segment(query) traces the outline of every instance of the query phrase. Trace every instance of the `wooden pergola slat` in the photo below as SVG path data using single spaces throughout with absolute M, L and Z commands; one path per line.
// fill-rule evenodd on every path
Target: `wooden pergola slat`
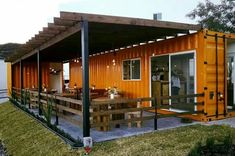
M 77 21 L 72 20 L 68 20 L 55 17 L 54 19 L 54 23 L 55 25 L 64 26 L 68 26 L 69 27 L 74 25 Z
M 54 23 L 48 23 L 48 27 L 44 27 L 42 31 L 41 31 L 27 42 L 26 45 L 29 45 L 29 47 L 40 49 L 42 52 L 46 48 L 51 46 L 58 42 L 63 40 L 72 35 L 80 31 L 80 23 L 82 19 L 86 20 L 90 23 L 92 23 L 91 26 L 94 29 L 90 32 L 94 32 L 100 34 L 106 32 L 106 30 L 100 31 L 100 27 L 96 31 L 96 26 L 94 23 L 104 24 L 104 27 L 108 25 L 105 24 L 121 25 L 136 26 L 146 27 L 151 29 L 155 28 L 156 30 L 159 28 L 169 30 L 170 35 L 174 34 L 187 32 L 189 30 L 197 30 L 201 29 L 201 25 L 197 25 L 181 23 L 172 22 L 158 21 L 146 19 L 133 18 L 113 16 L 100 15 L 90 14 L 79 13 L 67 12 L 61 12 L 59 17 L 54 17 Z M 26 55 L 21 52 L 26 50 L 24 48 L 20 49 L 15 52 L 18 53 L 17 57 L 22 57 L 22 59 L 26 58 L 35 54 L 37 52 L 33 49 L 27 49 Z M 20 59 L 15 59 L 16 57 L 13 58 L 14 54 L 12 56 L 8 57 L 7 61 L 11 61 L 18 62 Z M 158 34 L 165 37 L 166 33 Z M 97 51 L 98 52 L 102 52 L 102 49 Z M 109 51 L 107 48 L 103 50 Z M 128 36 L 133 34 L 127 34 Z M 157 39 L 160 36 L 156 36 Z M 122 45 L 125 47 L 128 45 Z M 100 26 L 102 25 L 97 25 Z
M 117 24 L 136 25 L 143 26 L 156 27 L 167 28 L 178 29 L 182 29 L 197 30 L 201 29 L 201 25 L 188 24 L 182 23 L 171 22 L 161 21 L 151 20 L 147 19 L 133 18 L 124 17 L 114 16 L 101 15 L 91 14 L 78 13 L 70 12 L 60 12 L 60 18 L 63 19 L 71 20 L 80 21 L 83 19 L 89 20 L 87 21 L 89 22 L 108 23 L 113 24 Z

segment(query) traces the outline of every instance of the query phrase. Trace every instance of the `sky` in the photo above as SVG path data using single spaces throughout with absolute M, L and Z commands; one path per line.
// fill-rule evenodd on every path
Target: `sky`
M 0 44 L 9 43 L 24 43 L 40 31 L 44 27 L 46 27 L 48 22 L 53 22 L 53 17 L 59 17 L 59 11 L 65 11 L 87 13 L 101 14 L 108 15 L 131 17 L 151 19 L 153 18 L 153 13 L 162 13 L 162 20 L 167 21 L 171 21 L 187 23 L 191 23 L 195 24 L 197 22 L 195 20 L 191 20 L 185 16 L 185 15 L 191 11 L 197 6 L 198 2 L 204 0 L 0 0 Z M 217 3 L 220 1 L 218 0 L 211 0 L 212 2 Z

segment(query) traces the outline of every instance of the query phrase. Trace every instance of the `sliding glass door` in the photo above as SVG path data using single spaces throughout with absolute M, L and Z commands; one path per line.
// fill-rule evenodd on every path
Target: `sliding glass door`
M 194 53 L 189 53 L 185 54 L 182 54 L 170 55 L 170 64 L 171 69 L 170 76 L 171 85 L 170 90 L 170 95 L 183 95 L 194 94 L 195 92 L 195 64 Z M 187 102 L 183 99 L 181 100 L 177 100 L 171 101 L 176 103 L 181 102 Z M 192 98 L 191 102 L 193 100 Z
M 195 55 L 194 51 L 189 53 L 179 53 L 167 55 L 151 57 L 151 96 L 154 97 L 158 97 L 157 100 L 161 96 L 170 96 L 185 95 L 197 93 L 195 88 L 196 84 L 195 76 L 196 78 L 195 71 L 196 67 L 195 66 Z M 181 100 L 175 99 L 170 101 L 168 100 L 161 100 L 163 101 L 158 100 L 158 104 L 159 103 L 164 104 L 168 104 L 170 105 L 176 103 L 186 103 L 193 102 L 196 100 L 193 98 L 188 98 L 186 99 L 179 99 Z

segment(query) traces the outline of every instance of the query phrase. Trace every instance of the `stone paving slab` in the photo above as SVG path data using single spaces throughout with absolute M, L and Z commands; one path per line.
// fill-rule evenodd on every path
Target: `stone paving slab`
M 226 119 L 213 121 L 205 123 L 201 123 L 204 125 L 228 125 L 234 128 L 235 128 L 235 117 L 231 117 L 233 118 L 228 118 Z

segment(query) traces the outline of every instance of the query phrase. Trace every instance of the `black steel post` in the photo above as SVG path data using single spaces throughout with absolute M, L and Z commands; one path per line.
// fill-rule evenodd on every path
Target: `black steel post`
M 38 103 L 39 111 L 39 115 L 42 115 L 42 112 L 40 100 L 40 95 L 42 86 L 42 82 L 40 81 L 42 81 L 41 76 L 41 64 L 40 60 L 41 62 L 40 57 L 40 51 L 38 51 L 37 54 L 37 64 L 38 78 Z
M 218 93 L 219 95 L 218 88 L 218 36 L 216 33 L 215 38 L 216 54 L 215 58 L 216 56 L 216 116 L 218 119 Z
M 81 42 L 82 60 L 82 92 L 83 110 L 83 137 L 89 137 L 90 135 L 90 120 L 89 107 L 90 103 L 89 98 L 89 59 L 88 40 L 88 22 L 85 20 L 84 19 L 81 23 Z
M 224 101 L 223 99 L 224 105 L 224 116 L 228 115 L 227 114 L 227 107 L 226 109 L 227 101 L 227 96 L 226 92 L 227 84 L 227 67 L 226 69 L 227 64 L 226 57 L 227 59 L 226 52 L 226 40 L 225 35 L 223 35 L 223 39 L 224 53 L 224 93 L 223 97 Z
M 20 61 L 20 94 L 21 92 L 20 97 L 20 103 L 23 104 L 23 64 L 21 59 Z
M 154 104 L 155 113 L 154 122 L 154 130 L 157 130 L 157 98 L 154 98 L 153 102 Z

